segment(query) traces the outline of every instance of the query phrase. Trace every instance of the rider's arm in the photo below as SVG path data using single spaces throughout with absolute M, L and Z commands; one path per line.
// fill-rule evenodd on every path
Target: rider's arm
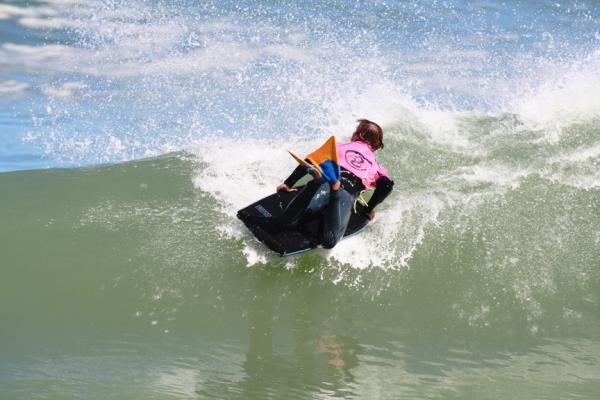
M 368 203 L 368 205 L 364 212 L 371 213 L 375 207 L 383 201 L 391 192 L 393 188 L 394 182 L 385 176 L 381 176 L 377 181 L 375 190 L 373 194 Z
M 307 174 L 308 174 L 308 170 L 305 166 L 298 165 L 294 171 L 292 173 L 284 182 L 285 186 L 286 185 L 290 188 L 292 188 L 295 183 Z

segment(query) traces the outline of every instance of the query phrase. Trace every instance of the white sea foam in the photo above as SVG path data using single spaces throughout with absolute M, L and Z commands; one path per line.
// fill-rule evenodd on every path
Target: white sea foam
M 435 224 L 440 211 L 446 206 L 444 200 L 433 194 L 425 193 L 410 195 L 394 194 L 386 203 L 378 209 L 376 218 L 365 231 L 360 234 L 342 241 L 333 249 L 328 252 L 328 256 L 334 260 L 358 268 L 378 267 L 385 268 L 394 268 L 407 267 L 409 262 L 418 246 L 422 243 L 425 236 L 425 229 L 431 224 Z
M 501 164 L 496 163 L 492 164 L 480 164 L 472 166 L 467 166 L 458 168 L 439 178 L 447 187 L 461 188 L 462 187 L 466 189 L 473 186 L 485 184 L 491 185 L 496 189 L 502 190 L 505 188 L 515 189 L 519 186 L 521 179 L 529 175 L 531 172 L 523 167 L 519 168 Z
M 254 201 L 259 197 L 263 197 L 273 192 L 275 188 L 295 166 L 296 162 L 284 150 L 288 148 L 301 154 L 306 152 L 318 142 L 318 138 L 309 142 L 298 142 L 294 143 L 283 140 L 238 139 L 230 138 L 221 138 L 217 141 L 205 140 L 195 148 L 195 152 L 199 157 L 201 164 L 194 182 L 195 186 L 219 197 L 224 207 L 223 211 L 233 218 L 238 210 Z
M 584 189 L 589 189 L 600 188 L 600 170 L 598 166 L 600 163 L 600 143 L 587 147 L 581 147 L 571 151 L 562 153 L 548 159 L 549 166 L 544 173 L 544 177 L 557 182 L 571 186 Z
M 27 17 L 48 16 L 52 16 L 58 14 L 55 10 L 49 7 L 21 7 L 13 5 L 7 4 L 0 4 L 0 16 L 2 16 L 0 19 L 5 19 L 13 17 Z
M 42 93 L 47 97 L 56 98 L 61 98 L 63 99 L 72 97 L 78 92 L 88 87 L 84 82 L 67 82 L 59 85 L 43 85 L 41 88 Z
M 446 147 L 456 150 L 475 150 L 474 143 L 470 142 L 468 138 L 467 132 L 461 129 L 459 125 L 461 113 L 436 110 L 424 110 L 419 113 L 419 119 L 422 125 L 426 130 L 431 140 Z
M 0 81 L 0 96 L 9 96 L 20 95 L 24 93 L 29 87 L 30 89 L 30 84 L 13 80 Z
M 19 19 L 19 24 L 27 28 L 34 29 L 46 29 L 44 30 L 52 29 L 56 30 L 58 29 L 73 28 L 78 27 L 81 25 L 75 21 L 66 18 L 56 17 L 49 18 L 29 17 L 24 17 Z
M 36 46 L 10 43 L 5 43 L 0 48 L 0 62 L 28 67 L 48 69 L 55 69 L 61 71 L 76 71 L 81 62 L 79 60 L 83 57 L 87 57 L 87 52 L 70 46 L 54 44 L 55 45 Z
M 309 62 L 316 57 L 303 50 L 285 45 L 269 45 L 249 47 L 244 45 L 220 41 L 206 43 L 202 48 L 186 52 L 172 52 L 182 44 L 182 30 L 170 25 L 165 25 L 151 30 L 133 26 L 125 37 L 121 38 L 118 45 L 96 49 L 89 49 L 65 45 L 50 45 L 38 46 L 10 43 L 5 43 L 0 49 L 0 61 L 5 60 L 13 64 L 19 64 L 27 67 L 64 72 L 73 72 L 90 75 L 121 77 L 143 77 L 147 75 L 167 74 L 168 76 L 187 75 L 210 70 L 217 71 L 240 69 L 262 57 L 273 55 L 298 62 Z M 36 20 L 30 19 L 23 22 L 31 25 L 38 22 L 40 27 L 57 29 L 64 27 L 80 26 L 79 22 L 64 23 L 58 20 Z M 150 52 L 157 53 L 150 58 L 146 55 Z
M 382 80 L 371 84 L 361 85 L 349 83 L 349 88 L 344 92 L 349 95 L 336 97 L 329 107 L 331 113 L 335 118 L 328 128 L 331 132 L 351 132 L 359 118 L 366 118 L 377 122 L 383 126 L 395 123 L 400 119 L 404 118 L 408 119 L 419 110 L 418 106 L 410 96 L 401 88 L 390 81 Z
M 543 75 L 546 79 L 529 88 L 512 102 L 512 109 L 530 128 L 544 130 L 547 140 L 558 141 L 565 128 L 574 124 L 589 121 L 600 118 L 600 69 L 600 51 L 595 51 L 583 59 L 566 65 L 560 64 L 550 64 Z
M 265 264 L 269 260 L 269 256 L 273 256 L 266 253 L 266 249 L 262 248 L 255 243 L 247 242 L 244 247 L 242 252 L 246 258 L 248 266 L 252 266 L 260 264 Z

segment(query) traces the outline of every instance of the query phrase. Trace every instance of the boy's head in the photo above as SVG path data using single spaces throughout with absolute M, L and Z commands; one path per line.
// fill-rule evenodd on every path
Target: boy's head
M 352 136 L 351 141 L 361 141 L 366 143 L 370 146 L 373 151 L 380 149 L 384 147 L 383 142 L 383 132 L 380 126 L 373 122 L 366 119 L 358 119 L 358 124 Z

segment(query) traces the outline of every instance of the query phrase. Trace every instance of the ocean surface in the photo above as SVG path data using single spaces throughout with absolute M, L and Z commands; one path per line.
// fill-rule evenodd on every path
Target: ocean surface
M 600 4 L 596 1 L 223 1 L 56 0 L 0 2 L 0 399 L 445 399 L 468 400 L 600 399 Z M 357 118 L 375 119 L 385 130 L 385 148 L 377 155 L 396 180 L 394 193 L 377 209 L 377 219 L 364 232 L 327 251 L 322 249 L 283 259 L 268 252 L 235 217 L 236 210 L 273 191 L 295 166 L 285 150 L 306 153 L 332 134 L 348 140 Z

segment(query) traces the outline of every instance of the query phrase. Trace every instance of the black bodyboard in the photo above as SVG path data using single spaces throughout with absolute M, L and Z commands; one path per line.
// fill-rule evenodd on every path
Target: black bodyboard
M 237 216 L 248 228 L 258 240 L 265 244 L 268 248 L 282 256 L 286 256 L 295 254 L 312 249 L 320 245 L 319 235 L 320 221 L 321 216 L 318 215 L 300 224 L 299 228 L 292 230 L 287 230 L 276 233 L 270 233 L 260 227 L 248 221 L 248 217 L 275 217 L 281 214 L 287 205 L 298 192 L 277 192 L 258 201 L 238 211 Z M 364 206 L 358 202 L 356 205 L 356 212 L 353 211 L 344 236 L 344 238 L 357 233 L 367 226 L 368 220 L 364 213 Z

